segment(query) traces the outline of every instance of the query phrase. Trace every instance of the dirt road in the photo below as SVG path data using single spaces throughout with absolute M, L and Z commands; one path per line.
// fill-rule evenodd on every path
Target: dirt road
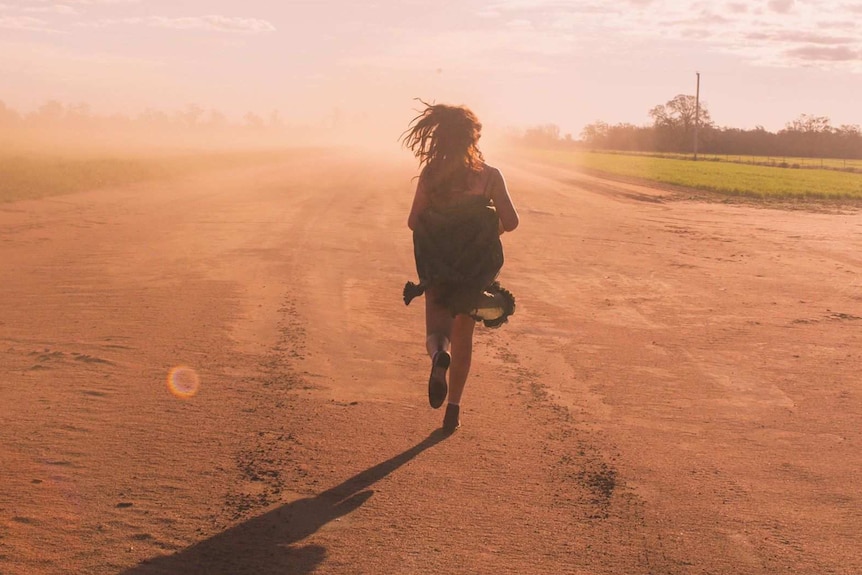
M 331 152 L 307 151 L 280 165 L 216 173 L 185 180 L 0 205 L 0 574 L 83 574 L 503 573 L 535 574 L 858 574 L 862 567 L 862 215 L 854 211 L 815 213 L 671 197 L 668 193 L 534 165 L 500 162 L 522 217 L 522 227 L 504 238 L 507 261 L 501 281 L 518 296 L 518 312 L 501 331 L 478 330 L 474 368 L 463 402 L 462 429 L 447 439 L 436 432 L 443 414 L 427 407 L 422 303 L 404 307 L 399 290 L 413 274 L 411 239 L 405 227 L 414 166 Z M 186 365 L 199 375 L 199 391 L 186 399 L 170 392 L 168 373 Z

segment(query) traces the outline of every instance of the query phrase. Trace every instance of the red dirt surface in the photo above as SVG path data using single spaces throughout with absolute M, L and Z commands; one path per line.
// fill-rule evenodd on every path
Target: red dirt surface
M 682 198 L 678 194 L 515 161 L 500 164 L 523 219 L 520 229 L 504 236 L 507 260 L 501 280 L 518 298 L 517 314 L 500 330 L 477 329 L 476 354 L 462 409 L 462 429 L 448 439 L 437 432 L 443 413 L 427 407 L 422 303 L 404 307 L 400 288 L 415 275 L 407 219 L 414 166 L 317 150 L 277 165 L 0 206 L 0 573 L 7 575 L 79 573 L 137 575 L 198 573 L 238 575 L 328 573 L 706 574 L 859 574 L 862 568 L 862 216 L 856 211 L 813 212 Z M 181 364 L 195 369 L 201 381 L 197 394 L 185 399 L 169 392 L 167 374 Z

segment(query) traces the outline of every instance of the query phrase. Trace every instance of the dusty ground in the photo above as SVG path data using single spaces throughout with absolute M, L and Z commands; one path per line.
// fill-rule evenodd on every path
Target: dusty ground
M 503 330 L 479 330 L 474 371 L 465 396 L 461 430 L 448 439 L 435 433 L 443 414 L 427 407 L 422 307 L 400 302 L 402 283 L 414 276 L 410 236 L 405 227 L 413 166 L 307 151 L 281 165 L 0 206 L 0 574 L 301 574 L 306 573 L 859 574 L 862 568 L 862 215 L 855 212 L 815 213 L 671 198 L 666 193 L 538 166 L 500 162 L 522 216 L 522 228 L 504 238 L 508 261 L 501 280 L 518 296 L 518 312 Z M 170 393 L 165 379 L 175 365 L 191 366 L 200 376 L 199 393 L 185 400 Z

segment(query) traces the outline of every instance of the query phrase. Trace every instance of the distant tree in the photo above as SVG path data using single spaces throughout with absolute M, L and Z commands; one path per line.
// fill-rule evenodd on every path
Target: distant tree
M 163 130 L 168 128 L 171 124 L 171 120 L 168 114 L 160 110 L 156 110 L 148 108 L 137 116 L 137 123 L 138 123 L 149 129 Z
M 807 133 L 828 133 L 833 131 L 829 118 L 824 116 L 816 116 L 805 114 L 801 114 L 798 118 L 790 122 L 785 125 L 785 130 Z
M 268 121 L 268 127 L 275 129 L 280 129 L 284 127 L 284 122 L 280 113 L 278 110 L 272 110 L 269 116 Z
M 665 104 L 656 106 L 649 111 L 649 115 L 653 118 L 655 126 L 663 126 L 682 127 L 687 129 L 694 126 L 697 115 L 701 126 L 706 126 L 711 125 L 712 121 L 708 110 L 703 102 L 700 103 L 699 115 L 697 109 L 697 100 L 695 96 L 679 94 Z
M 19 125 L 22 119 L 19 113 L 13 109 L 7 106 L 4 102 L 0 101 L 0 126 L 7 127 L 11 127 Z
M 66 114 L 69 116 L 73 116 L 83 118 L 88 118 L 92 116 L 91 108 L 89 104 L 82 102 L 77 103 L 66 106 Z
M 591 147 L 598 148 L 602 148 L 605 146 L 610 127 L 606 122 L 601 121 L 597 121 L 585 126 L 581 131 L 580 135 L 583 142 Z
M 51 100 L 42 105 L 27 118 L 39 125 L 46 126 L 55 126 L 63 120 L 66 114 L 66 109 L 63 104 L 55 100 Z
M 106 118 L 105 117 L 105 122 L 112 130 L 124 131 L 129 129 L 134 125 L 134 120 L 127 115 L 119 113 L 115 113 Z
M 699 114 L 697 108 L 697 100 L 695 96 L 679 94 L 665 104 L 655 106 L 649 111 L 656 133 L 656 140 L 661 151 L 685 152 L 690 150 L 693 144 L 694 131 L 696 120 L 701 128 L 707 129 L 712 126 L 712 120 L 704 102 L 700 103 Z
M 840 135 L 855 137 L 862 136 L 862 127 L 859 125 L 842 125 L 835 131 Z
M 837 146 L 839 153 L 834 157 L 845 158 L 862 158 L 862 128 L 858 125 L 842 125 L 834 131 Z
M 78 103 L 66 106 L 65 123 L 72 129 L 78 130 L 85 129 L 93 129 L 98 122 L 97 118 L 93 116 L 89 104 L 85 103 Z
M 537 126 L 527 129 L 524 134 L 523 139 L 526 144 L 539 147 L 552 147 L 560 144 L 560 130 L 558 126 L 553 124 L 548 124 Z
M 266 127 L 265 121 L 259 115 L 252 112 L 249 112 L 244 115 L 244 126 L 249 129 L 260 130 Z
M 228 125 L 228 121 L 226 116 L 221 112 L 215 109 L 211 109 L 207 114 L 207 118 L 205 122 L 206 126 L 213 129 L 223 129 Z
M 187 105 L 182 111 L 178 113 L 178 120 L 184 127 L 194 128 L 199 126 L 204 115 L 205 111 L 202 107 L 197 104 L 192 103 Z
M 612 126 L 600 121 L 585 126 L 581 132 L 582 141 L 589 147 L 595 149 L 605 149 L 627 151 L 641 151 L 648 152 L 655 151 L 655 128 L 648 126 L 638 126 L 627 123 L 621 123 Z
M 828 117 L 805 114 L 801 114 L 798 118 L 786 124 L 784 129 L 779 132 L 782 137 L 784 155 L 810 157 L 824 157 L 828 155 L 829 141 L 828 135 L 832 134 L 834 130 Z

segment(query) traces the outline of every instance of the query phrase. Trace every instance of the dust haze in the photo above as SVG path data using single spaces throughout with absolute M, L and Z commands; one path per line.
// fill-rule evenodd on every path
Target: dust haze
M 335 108 L 323 115 L 303 114 L 294 109 L 291 118 L 276 109 L 263 113 L 248 112 L 239 116 L 230 116 L 216 109 L 192 104 L 167 105 L 159 109 L 149 108 L 130 114 L 108 114 L 84 103 L 70 104 L 51 99 L 31 111 L 20 111 L 0 101 L 0 152 L 17 153 L 58 154 L 64 156 L 124 156 L 133 155 L 154 156 L 217 152 L 245 152 L 314 147 L 348 148 L 393 157 L 409 157 L 409 153 L 401 149 L 400 136 L 422 106 L 417 95 L 417 99 L 406 99 L 398 109 L 350 110 Z M 483 148 L 501 140 L 502 126 L 485 125 L 483 132 Z M 449 101 L 421 98 L 426 100 L 470 106 L 470 101 Z
M 149 108 L 134 114 L 109 114 L 84 104 L 68 104 L 53 99 L 28 112 L 21 112 L 0 102 L 0 202 L 50 197 L 71 193 L 157 181 L 168 182 L 197 174 L 218 173 L 227 169 L 277 165 L 295 158 L 298 151 L 328 150 L 327 156 L 362 157 L 381 165 L 397 165 L 405 170 L 400 192 L 409 197 L 418 168 L 412 154 L 402 147 L 400 138 L 421 105 L 419 101 L 406 100 L 403 108 L 379 113 L 334 108 L 328 115 L 315 117 L 309 113 L 305 119 L 295 109 L 293 117 L 284 117 L 277 109 L 265 114 L 248 112 L 239 117 L 231 117 L 217 110 L 192 104 L 161 109 Z M 483 140 L 483 149 L 488 157 L 491 141 L 486 134 Z

